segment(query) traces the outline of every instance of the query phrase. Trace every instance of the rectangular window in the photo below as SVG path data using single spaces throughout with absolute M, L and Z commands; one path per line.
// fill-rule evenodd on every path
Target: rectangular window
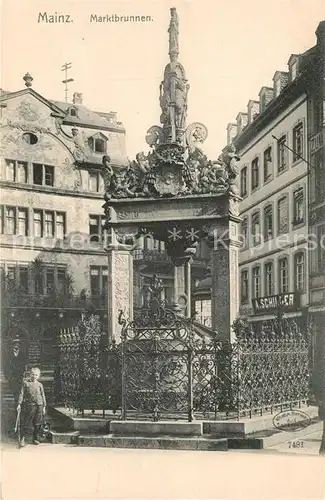
M 17 172 L 16 179 L 17 177 L 17 182 L 23 183 L 27 183 L 27 163 L 25 162 L 17 162 Z
M 29 289 L 28 269 L 28 267 L 26 266 L 19 266 L 19 288 L 21 292 L 23 292 L 28 293 Z
M 102 236 L 101 225 L 101 216 L 91 215 L 89 217 L 89 228 L 90 242 L 97 242 L 101 241 Z
M 289 285 L 288 266 L 288 259 L 284 258 L 279 261 L 280 281 L 280 293 L 288 293 L 289 289 Z
M 261 291 L 261 285 L 260 272 L 260 268 L 259 266 L 252 268 L 252 275 L 253 279 L 252 288 L 252 292 L 253 298 L 257 298 L 260 297 Z
M 305 268 L 304 255 L 302 252 L 295 255 L 295 283 L 296 291 L 303 293 L 305 289 Z
M 41 237 L 43 236 L 42 219 L 42 215 L 43 215 L 41 210 L 34 210 L 33 229 L 34 238 L 35 237 Z
M 264 239 L 265 241 L 271 239 L 273 236 L 273 212 L 272 205 L 268 205 L 264 210 Z
M 240 178 L 240 186 L 241 196 L 244 197 L 247 195 L 247 167 L 243 167 L 241 171 Z
M 287 160 L 288 152 L 286 145 L 286 136 L 284 135 L 279 139 L 277 144 L 278 150 L 278 171 L 279 173 L 283 171 L 287 168 L 288 164 L 288 158 Z
M 15 173 L 15 161 L 11 160 L 6 160 L 6 180 L 11 182 L 15 182 L 16 178 Z
M 298 125 L 294 127 L 293 132 L 293 162 L 294 162 L 300 159 L 303 154 L 303 142 L 304 144 L 303 137 L 303 123 L 299 123 Z
M 11 266 L 7 268 L 7 278 L 10 283 L 10 287 L 12 287 L 16 285 L 16 280 L 17 268 L 15 267 L 11 267 Z
M 33 164 L 33 184 L 42 185 L 43 183 L 43 165 L 39 164 Z
M 252 177 L 251 182 L 252 186 L 252 190 L 256 189 L 259 185 L 259 158 L 257 157 L 252 161 L 251 168 L 251 173 Z
M 249 284 L 248 271 L 246 270 L 241 272 L 241 303 L 243 304 L 248 302 L 249 296 Z
M 108 289 L 108 268 L 105 266 L 90 266 L 90 281 L 91 295 L 94 296 L 107 295 Z
M 274 294 L 274 278 L 273 263 L 269 262 L 265 264 L 265 294 L 266 296 L 270 296 Z
M 54 167 L 45 165 L 44 167 L 45 171 L 45 177 L 44 175 L 45 181 L 45 185 L 49 186 L 53 186 L 54 184 Z
M 66 269 L 58 269 L 57 272 L 57 285 L 58 291 L 62 293 L 63 292 L 65 291 Z
M 294 191 L 293 195 L 294 209 L 294 218 L 293 223 L 294 225 L 301 224 L 304 222 L 305 205 L 304 200 L 304 189 L 302 188 L 297 189 L 299 190 Z
M 260 227 L 260 214 L 258 213 L 256 213 L 252 215 L 252 233 L 253 245 L 256 245 L 260 243 L 261 234 Z
M 5 220 L 6 228 L 6 234 L 8 234 L 12 235 L 16 234 L 16 211 L 15 207 L 6 207 L 6 222 Z
M 273 175 L 273 171 L 272 154 L 272 149 L 273 148 L 269 147 L 264 151 L 263 159 L 264 183 L 271 179 Z
M 44 233 L 45 237 L 53 237 L 54 235 L 54 212 L 50 211 L 45 211 L 45 229 Z
M 93 192 L 99 192 L 99 173 L 95 172 L 89 172 L 89 190 Z
M 91 282 L 90 283 L 91 291 L 91 295 L 94 296 L 98 296 L 100 293 L 100 275 L 99 268 L 97 267 L 92 267 L 90 271 L 90 278 Z
M 28 236 L 28 210 L 24 208 L 18 208 L 18 235 Z
M 65 214 L 60 212 L 57 212 L 56 215 L 56 238 L 61 239 L 63 239 L 65 235 Z
M 47 269 L 46 270 L 46 293 L 49 294 L 53 292 L 54 290 L 54 269 L 49 268 Z
M 288 201 L 287 197 L 282 197 L 278 202 L 278 234 L 284 234 L 288 232 L 289 228 L 289 224 Z
M 46 165 L 33 163 L 33 183 L 39 185 L 53 186 L 54 184 L 54 168 L 55 167 Z

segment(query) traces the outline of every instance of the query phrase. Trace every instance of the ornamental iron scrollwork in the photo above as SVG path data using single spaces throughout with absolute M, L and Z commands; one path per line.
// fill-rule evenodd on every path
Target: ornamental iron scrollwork
M 233 325 L 237 340 L 232 344 L 220 340 L 217 334 L 204 337 L 196 331 L 194 322 L 180 314 L 177 308 L 166 304 L 161 299 L 162 292 L 159 278 L 154 276 L 149 288 L 150 299 L 146 307 L 136 310 L 133 319 L 129 320 L 121 310 L 118 318 L 122 327 L 121 344 L 107 344 L 107 337 L 97 317 L 93 315 L 86 315 L 72 328 L 60 331 L 58 374 L 60 385 L 60 402 L 83 414 L 84 410 L 109 409 L 115 412 L 120 409 L 122 419 L 188 419 L 226 419 L 257 415 L 288 407 L 299 406 L 308 400 L 310 388 L 308 342 L 309 336 L 306 328 L 295 320 L 282 318 L 255 323 L 238 320 Z

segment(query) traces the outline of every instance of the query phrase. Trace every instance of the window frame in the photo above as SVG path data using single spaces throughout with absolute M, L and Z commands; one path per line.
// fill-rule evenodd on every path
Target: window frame
M 261 297 L 261 291 L 262 293 L 261 286 L 261 265 L 259 264 L 252 266 L 252 276 L 251 274 L 252 279 L 251 288 L 252 294 L 252 298 L 256 299 Z M 256 278 L 258 278 L 258 287 L 256 287 L 255 277 Z M 256 276 L 255 274 L 255 270 L 258 270 L 258 274 Z M 258 293 L 255 292 L 257 291 Z
M 289 169 L 289 151 L 286 146 L 283 147 L 284 155 L 285 162 L 283 167 L 280 168 L 281 162 L 280 163 L 281 154 L 282 148 L 281 150 L 281 145 L 284 144 L 288 145 L 288 137 L 287 133 L 281 135 L 279 139 L 277 141 L 277 175 L 280 175 Z
M 240 172 L 240 195 L 243 199 L 244 198 L 248 196 L 248 169 L 246 164 L 245 166 L 243 166 Z M 244 191 L 243 187 L 245 183 L 245 190 Z M 243 179 L 245 179 L 245 182 L 244 184 Z
M 240 301 L 241 305 L 248 304 L 249 302 L 249 276 L 249 270 L 247 269 L 242 269 L 240 275 Z M 244 291 L 243 283 L 244 285 L 243 275 L 247 276 L 246 277 L 245 284 L 246 282 L 246 290 L 245 288 L 246 294 L 243 293 Z
M 251 188 L 252 192 L 256 190 L 260 187 L 260 160 L 259 156 L 257 156 L 252 160 L 251 165 Z
M 282 194 L 276 201 L 276 206 L 277 214 L 276 212 L 277 222 L 277 235 L 279 236 L 283 234 L 287 234 L 289 232 L 290 228 L 290 216 L 289 197 L 287 193 L 286 194 Z M 280 202 L 285 199 L 287 206 L 287 218 L 286 229 L 280 231 L 280 226 L 281 228 L 280 221 L 280 212 L 279 208 Z
M 32 171 L 32 184 L 36 186 L 51 187 L 55 187 L 55 168 L 53 165 L 45 164 L 34 162 L 33 161 L 31 165 Z M 41 183 L 36 183 L 35 180 L 35 167 L 41 167 L 41 172 L 42 176 Z M 49 167 L 53 171 L 51 172 L 52 178 L 52 184 L 47 184 L 46 181 L 46 175 L 47 175 L 46 171 Z
M 263 233 L 264 241 L 267 241 L 274 238 L 275 233 L 274 216 L 274 210 L 273 203 L 271 202 L 266 204 L 263 208 Z M 271 212 L 271 220 L 272 224 L 271 233 L 267 231 L 267 212 Z
M 108 266 L 94 265 L 90 265 L 89 269 L 90 285 L 90 296 L 94 298 L 103 296 L 107 297 L 108 291 L 108 289 L 104 291 L 103 282 L 104 284 L 103 276 L 106 276 L 107 276 L 107 285 L 108 287 Z M 98 289 L 98 293 L 94 294 L 93 292 L 92 283 L 92 271 L 98 271 L 98 281 L 99 285 Z M 105 275 L 103 273 L 105 270 Z
M 28 182 L 28 163 L 27 161 L 8 159 L 10 158 L 5 158 L 5 170 L 6 168 L 5 178 L 7 182 L 11 182 L 21 184 L 27 184 Z M 25 174 L 24 176 L 25 180 L 23 181 L 19 180 L 19 167 L 23 167 L 22 166 L 24 167 Z M 12 164 L 13 170 L 13 180 L 8 178 L 8 168 L 9 164 Z
M 261 243 L 261 215 L 260 210 L 255 210 L 251 215 L 251 230 L 252 242 L 253 246 L 256 246 Z M 258 220 L 259 232 L 257 233 L 254 232 L 255 225 L 254 223 L 257 218 Z M 258 240 L 257 238 L 258 236 Z
M 289 257 L 286 255 L 281 257 L 278 259 L 278 263 L 279 283 L 279 292 L 280 294 L 284 294 L 289 293 L 290 287 L 290 262 Z M 282 262 L 286 262 L 286 289 L 284 289 L 283 285 L 284 283 L 282 279 L 282 273 L 281 264 Z
M 274 261 L 272 260 L 268 260 L 264 262 L 264 295 L 268 297 L 274 295 L 275 293 L 275 270 Z M 271 274 L 271 292 L 269 289 L 269 285 L 268 276 Z M 271 266 L 271 273 L 268 273 L 267 270 L 267 266 Z
M 300 119 L 293 128 L 292 131 L 292 145 L 293 155 L 292 160 L 293 164 L 297 164 L 299 161 L 303 161 L 301 157 L 304 155 L 305 144 L 304 143 L 304 122 Z M 296 133 L 297 129 L 301 131 L 301 152 L 297 154 L 300 156 L 297 156 L 296 149 L 296 143 L 297 137 Z
M 303 250 L 299 250 L 293 255 L 294 273 L 294 286 L 295 292 L 304 293 L 306 292 L 306 252 Z M 302 279 L 302 284 L 301 289 L 298 285 L 298 276 L 297 263 L 298 257 L 302 257 L 302 264 L 303 268 Z
M 273 149 L 272 145 L 269 145 L 263 152 L 263 184 L 266 184 L 272 180 L 274 176 L 274 168 L 273 153 Z M 267 177 L 265 176 L 266 170 L 266 154 L 269 150 L 270 154 L 270 158 L 269 162 L 271 165 L 271 172 L 269 176 Z
M 305 224 L 306 214 L 306 201 L 305 190 L 304 186 L 299 186 L 294 189 L 292 193 L 293 207 L 293 218 L 292 222 L 293 226 L 300 226 Z M 300 198 L 302 202 L 302 218 L 298 219 L 296 209 L 297 205 L 296 203 L 298 198 L 297 194 L 299 193 L 300 194 L 301 192 L 301 196 L 299 196 L 299 200 Z

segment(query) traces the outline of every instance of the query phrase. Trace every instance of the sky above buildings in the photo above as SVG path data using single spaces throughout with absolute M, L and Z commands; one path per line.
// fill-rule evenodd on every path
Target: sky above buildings
M 75 92 L 82 92 L 84 105 L 92 109 L 106 112 L 116 110 L 127 131 L 127 154 L 132 159 L 138 151 L 148 150 L 145 140 L 146 131 L 151 125 L 160 124 L 159 87 L 168 58 L 168 42 L 169 8 L 176 6 L 180 22 L 180 61 L 184 65 L 190 86 L 188 97 L 188 124 L 197 120 L 207 125 L 209 133 L 204 148 L 209 157 L 216 158 L 225 144 L 227 123 L 234 121 L 238 112 L 245 111 L 249 99 L 257 99 L 261 86 L 273 86 L 272 78 L 276 70 L 286 70 L 290 54 L 303 52 L 316 43 L 315 31 L 319 22 L 325 18 L 324 0 L 273 0 L 268 2 L 260 0 L 120 0 L 116 1 L 102 0 L 30 0 L 2 0 L 2 17 L 1 88 L 14 91 L 24 88 L 23 76 L 28 70 L 34 78 L 33 88 L 48 99 L 65 100 L 62 67 L 65 62 L 72 62 L 71 76 L 75 80 L 70 84 L 69 97 Z M 152 21 L 140 23 L 90 23 L 91 13 L 99 16 L 126 15 L 152 16 Z M 39 13 L 70 15 L 74 23 L 38 23 Z

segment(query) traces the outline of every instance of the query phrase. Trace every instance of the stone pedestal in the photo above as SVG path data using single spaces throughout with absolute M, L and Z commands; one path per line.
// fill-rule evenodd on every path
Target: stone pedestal
M 237 224 L 231 222 L 228 229 L 220 228 L 219 232 L 216 229 L 211 256 L 211 269 L 212 279 L 211 302 L 211 311 L 212 329 L 218 332 L 222 340 L 233 342 L 234 338 L 234 334 L 231 327 L 239 312 L 239 286 L 238 255 L 239 243 L 237 237 Z
M 121 335 L 121 326 L 118 321 L 119 315 L 121 311 L 129 318 L 133 318 L 133 258 L 130 252 L 130 248 L 126 245 L 112 244 L 107 248 L 108 256 L 108 274 L 109 278 L 108 285 L 108 330 L 109 340 L 119 343 Z

